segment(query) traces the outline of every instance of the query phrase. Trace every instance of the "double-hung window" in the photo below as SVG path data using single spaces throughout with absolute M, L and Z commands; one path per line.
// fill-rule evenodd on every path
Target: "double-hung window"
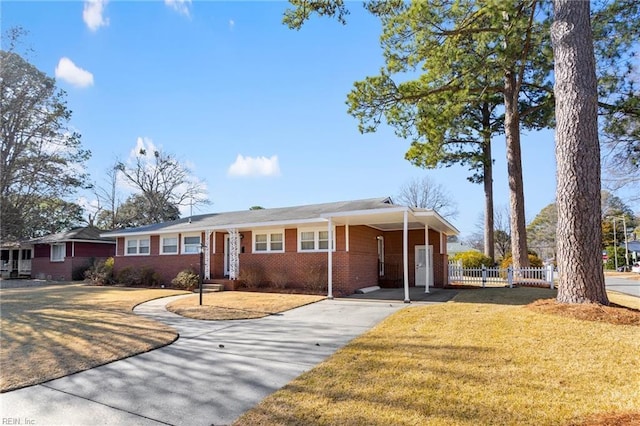
M 148 238 L 141 238 L 137 239 L 126 239 L 126 255 L 148 255 L 150 252 L 150 244 Z
M 182 238 L 182 254 L 192 254 L 196 253 L 196 254 L 200 252 L 201 244 L 201 237 L 198 233 L 198 235 L 184 235 Z
M 165 237 L 161 237 L 161 254 L 178 254 L 178 236 L 167 236 Z
M 51 244 L 51 253 L 50 260 L 53 262 L 62 262 L 65 260 L 66 252 L 66 243 L 59 243 L 55 244 Z
M 298 229 L 298 243 L 299 251 L 327 251 L 329 248 L 329 232 L 325 229 Z M 332 241 L 331 246 L 333 250 L 334 246 Z M 333 233 L 335 236 L 335 229 Z
M 253 236 L 254 241 L 253 248 L 254 253 L 284 252 L 284 233 L 281 229 L 277 231 L 254 231 Z

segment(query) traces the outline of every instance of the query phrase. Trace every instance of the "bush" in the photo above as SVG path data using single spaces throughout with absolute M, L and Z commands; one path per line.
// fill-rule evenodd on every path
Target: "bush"
M 161 276 L 150 267 L 142 267 L 139 273 L 139 285 L 146 287 L 154 287 L 159 286 L 162 279 Z
M 175 278 L 171 282 L 175 288 L 184 290 L 191 291 L 195 290 L 199 285 L 200 275 L 191 269 L 186 269 L 179 272 Z
M 289 281 L 289 273 L 284 269 L 279 270 L 275 270 L 270 272 L 269 276 L 269 280 L 274 288 L 281 289 L 285 289 Z
M 531 267 L 543 267 L 543 261 L 535 254 L 530 254 L 532 253 L 528 254 L 528 255 L 530 266 Z M 502 261 L 500 266 L 502 269 L 506 269 L 511 266 L 512 266 L 513 262 L 511 253 L 510 255 L 509 253 Z
M 86 273 L 89 269 L 93 267 L 93 265 L 95 262 L 95 258 L 91 258 L 86 264 L 78 266 L 76 266 L 73 268 L 71 277 L 72 281 L 77 281 L 84 280 L 85 278 Z
M 463 268 L 481 268 L 483 265 L 487 267 L 492 267 L 493 263 L 491 259 L 480 252 L 471 250 L 471 251 L 462 252 L 458 253 L 451 258 L 455 261 L 461 260 Z
M 321 293 L 325 291 L 327 287 L 328 277 L 328 268 L 326 263 L 319 263 L 314 265 L 310 265 L 305 271 L 304 276 L 304 288 L 309 291 L 313 293 Z
M 238 280 L 245 286 L 249 288 L 257 288 L 261 286 L 266 284 L 266 281 L 264 271 L 262 267 L 258 265 L 248 265 L 246 266 L 242 266 L 238 275 Z
M 92 284 L 101 285 L 106 285 L 113 284 L 114 280 L 113 274 L 114 258 L 110 257 L 105 260 L 94 260 L 91 266 L 85 271 L 84 276 L 85 280 L 89 280 Z
M 130 285 L 137 285 L 140 279 L 138 271 L 132 267 L 128 266 L 119 270 L 116 275 L 116 282 L 121 284 Z

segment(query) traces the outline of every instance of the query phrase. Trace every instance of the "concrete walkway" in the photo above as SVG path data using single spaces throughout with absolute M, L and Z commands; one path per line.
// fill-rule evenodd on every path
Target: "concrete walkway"
M 341 299 L 323 301 L 262 319 L 235 321 L 203 321 L 187 319 L 166 311 L 164 306 L 180 295 L 144 303 L 136 308 L 135 312 L 175 327 L 181 336 L 173 344 L 153 351 L 42 384 L 0 395 L 0 413 L 2 418 L 21 419 L 19 424 L 50 425 L 155 425 L 159 424 L 182 425 L 220 425 L 229 424 L 268 395 L 328 357 L 355 337 L 363 333 L 389 315 L 410 305 L 404 303 Z

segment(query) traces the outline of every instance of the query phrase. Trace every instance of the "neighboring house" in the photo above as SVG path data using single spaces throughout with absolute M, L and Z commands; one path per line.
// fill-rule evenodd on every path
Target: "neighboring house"
M 115 255 L 116 249 L 115 239 L 100 236 L 101 231 L 94 227 L 81 227 L 35 239 L 29 241 L 33 251 L 31 262 L 31 271 L 30 275 L 32 278 L 64 281 L 82 278 L 73 276 L 75 272 L 89 266 L 93 260 L 101 260 Z
M 0 273 L 3 278 L 10 278 L 31 277 L 32 252 L 32 246 L 28 243 L 14 242 L 1 244 L 0 249 Z
M 443 287 L 447 281 L 447 263 L 446 240 L 448 235 L 457 235 L 459 231 L 435 211 L 394 205 L 389 197 L 282 208 L 263 209 L 200 215 L 174 221 L 103 233 L 103 237 L 117 238 L 117 246 L 114 269 L 115 274 L 124 267 L 150 267 L 168 283 L 183 269 L 202 270 L 205 279 L 222 278 L 236 279 L 242 270 L 258 269 L 264 272 L 267 282 L 270 275 L 277 273 L 281 282 L 283 273 L 290 287 L 304 287 L 311 271 L 322 269 L 328 271 L 325 288 L 331 298 L 334 292 L 341 295 L 353 293 L 356 289 L 379 284 L 405 285 L 405 300 L 408 300 L 408 286 L 434 286 Z M 429 258 L 424 246 L 429 246 Z

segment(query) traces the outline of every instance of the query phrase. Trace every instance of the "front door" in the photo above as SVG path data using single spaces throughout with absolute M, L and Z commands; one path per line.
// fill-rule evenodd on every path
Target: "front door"
M 229 242 L 229 234 L 225 234 L 224 237 L 224 276 L 227 277 L 229 276 L 229 255 L 230 251 Z
M 429 260 L 428 264 L 429 266 L 427 269 L 427 262 L 425 245 L 415 245 L 415 286 L 424 288 L 428 269 L 429 283 L 429 287 L 433 287 L 433 247 L 431 244 L 429 247 Z

